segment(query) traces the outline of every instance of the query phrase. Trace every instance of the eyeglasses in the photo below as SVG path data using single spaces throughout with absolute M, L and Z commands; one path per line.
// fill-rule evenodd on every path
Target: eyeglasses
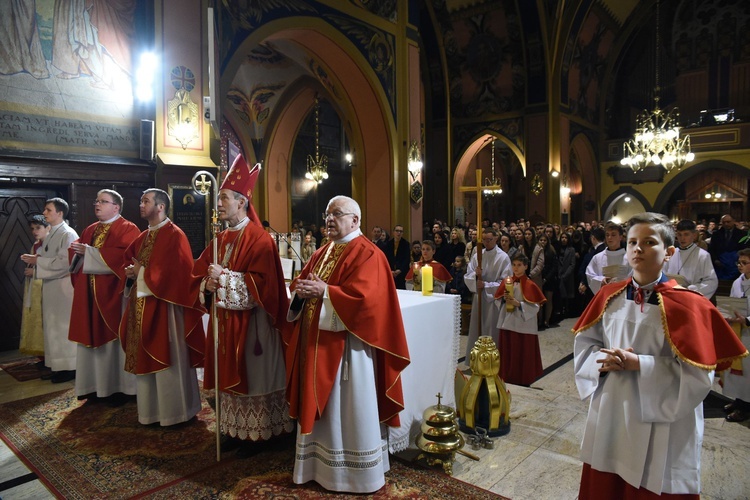
M 338 219 L 339 218 L 348 215 L 356 215 L 353 213 L 347 213 L 335 212 L 330 214 L 324 213 L 321 214 L 324 221 L 326 221 L 330 218 Z
M 736 264 L 737 267 L 742 267 L 747 265 L 750 264 L 750 261 L 740 261 L 736 262 Z
M 94 206 L 102 204 L 103 205 L 110 204 L 114 203 L 113 202 L 106 200 L 95 200 L 93 203 Z

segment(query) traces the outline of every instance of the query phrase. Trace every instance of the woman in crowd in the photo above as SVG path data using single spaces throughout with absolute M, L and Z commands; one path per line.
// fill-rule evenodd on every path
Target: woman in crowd
M 524 243 L 523 247 L 524 253 L 530 261 L 530 264 L 527 272 L 530 279 L 541 289 L 543 285 L 542 272 L 544 265 L 544 248 L 537 244 L 535 230 L 531 228 L 527 228 L 524 232 Z
M 442 231 L 438 231 L 433 234 L 433 241 L 435 245 L 434 254 L 434 259 L 443 265 L 448 270 L 453 262 L 453 257 L 451 254 L 447 241 L 447 235 Z
M 542 287 L 546 301 L 543 307 L 541 318 L 542 322 L 541 327 L 545 329 L 551 326 L 560 326 L 557 324 L 551 325 L 550 320 L 552 316 L 554 304 L 553 302 L 554 294 L 559 287 L 558 270 L 558 262 L 555 250 L 546 234 L 542 234 L 539 239 L 538 245 L 542 250 L 543 254 Z
M 450 240 L 448 246 L 450 253 L 453 259 L 456 257 L 464 255 L 466 247 L 466 243 L 463 230 L 455 226 L 450 233 Z
M 499 241 L 500 248 L 507 254 L 511 260 L 513 256 L 519 250 L 512 244 L 511 238 L 509 234 L 501 231 L 501 235 Z
M 560 238 L 560 251 L 558 255 L 559 264 L 559 268 L 558 272 L 560 285 L 559 289 L 561 302 L 559 309 L 561 319 L 570 316 L 572 310 L 571 303 L 575 296 L 575 281 L 576 259 L 576 253 L 571 243 L 571 237 L 567 233 L 563 233 Z

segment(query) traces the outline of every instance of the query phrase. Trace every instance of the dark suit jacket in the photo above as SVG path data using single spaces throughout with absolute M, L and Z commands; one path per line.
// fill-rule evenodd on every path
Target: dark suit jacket
M 387 244 L 384 251 L 386 255 L 391 270 L 401 270 L 400 274 L 394 278 L 395 284 L 397 289 L 405 289 L 405 278 L 408 271 L 411 259 L 410 250 L 410 244 L 406 239 L 401 238 L 397 249 L 394 249 L 395 239 L 390 239 Z

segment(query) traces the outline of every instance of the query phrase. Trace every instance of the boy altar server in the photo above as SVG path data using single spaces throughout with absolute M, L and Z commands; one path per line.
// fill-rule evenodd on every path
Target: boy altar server
M 575 379 L 581 397 L 591 399 L 582 445 L 583 466 L 579 498 L 650 498 L 654 495 L 679 495 L 683 498 L 700 498 L 700 458 L 703 430 L 702 401 L 711 388 L 715 369 L 725 369 L 733 359 L 748 355 L 746 350 L 719 312 L 700 294 L 678 286 L 661 272 L 666 258 L 673 253 L 674 232 L 670 221 L 662 214 L 642 213 L 630 219 L 627 241 L 627 258 L 633 270 L 631 279 L 603 286 L 575 325 L 574 361 Z
M 446 284 L 452 281 L 452 277 L 449 271 L 441 264 L 437 261 L 433 259 L 435 252 L 435 243 L 431 240 L 423 240 L 421 247 L 421 252 L 422 258 L 411 267 L 406 276 L 407 289 L 418 291 L 422 291 L 422 268 L 426 265 L 433 267 L 433 293 L 445 293 Z
M 710 254 L 696 245 L 697 232 L 695 222 L 691 220 L 681 220 L 676 227 L 676 235 L 679 246 L 675 251 L 673 256 L 668 260 L 664 267 L 664 273 L 671 275 L 679 275 L 684 279 L 686 287 L 700 293 L 709 300 L 713 296 L 718 286 L 718 279 L 714 270 Z
M 508 279 L 502 281 L 495 295 L 496 303 L 501 310 L 497 325 L 500 331 L 493 337 L 499 348 L 501 357 L 500 376 L 506 383 L 529 386 L 542 374 L 543 370 L 540 348 L 538 339 L 537 314 L 546 301 L 543 291 L 525 274 L 530 262 L 525 255 L 518 253 L 511 260 L 512 275 L 509 280 L 514 284 L 511 292 L 508 286 Z

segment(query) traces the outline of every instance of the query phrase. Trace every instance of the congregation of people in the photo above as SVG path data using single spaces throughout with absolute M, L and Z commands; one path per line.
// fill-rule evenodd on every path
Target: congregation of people
M 286 284 L 276 241 L 267 234 L 252 206 L 252 192 L 259 173 L 239 156 L 217 193 L 218 216 L 226 227 L 195 261 L 184 232 L 168 218 L 171 199 L 162 189 L 145 189 L 139 201 L 140 215 L 149 225 L 144 232 L 120 215 L 125 201 L 117 191 L 102 188 L 93 204 L 96 221 L 79 234 L 64 221 L 70 207 L 61 197 L 48 200 L 43 214 L 29 220 L 35 244 L 22 258 L 26 273 L 21 351 L 41 356 L 51 383 L 75 380 L 75 395 L 86 404 L 121 406 L 135 398 L 139 423 L 150 426 L 186 425 L 195 420 L 202 404 L 197 369 L 204 368 L 203 388 L 212 391 L 220 411 L 221 451 L 249 458 L 286 439 L 296 447 L 293 480 L 300 485 L 313 480 L 329 490 L 368 494 L 382 487 L 389 467 L 387 427 L 397 427 L 404 404 L 400 375 L 410 361 L 396 290 L 423 290 L 422 270 L 433 267 L 433 292 L 457 295 L 470 313 L 466 359 L 479 336 L 490 336 L 500 349 L 500 376 L 508 383 L 529 386 L 543 374 L 538 335 L 566 318 L 580 317 L 575 328 L 576 382 L 582 397 L 594 395 L 591 404 L 611 421 L 589 419 L 583 445 L 582 499 L 611 479 L 608 474 L 656 492 L 680 491 L 679 479 L 666 478 L 657 486 L 656 451 L 646 426 L 639 435 L 651 456 L 622 461 L 607 450 L 600 434 L 636 416 L 611 409 L 598 388 L 612 371 L 646 371 L 656 392 L 652 420 L 668 419 L 658 411 L 680 411 L 674 434 L 690 441 L 703 422 L 693 403 L 710 389 L 714 370 L 725 369 L 726 420 L 736 423 L 750 418 L 750 363 L 740 342 L 750 346 L 750 241 L 747 225 L 725 214 L 718 223 L 686 220 L 673 223 L 662 216 L 632 220 L 629 226 L 595 221 L 573 225 L 483 220 L 480 225 L 425 223 L 420 239 L 405 238 L 403 225 L 372 227 L 369 238 L 361 229 L 362 210 L 353 199 L 337 195 L 327 204 L 322 226 L 296 221 L 292 230 L 300 233 L 302 270 Z M 680 384 L 680 374 L 651 361 L 672 349 L 684 364 L 685 377 L 697 384 L 689 399 L 676 401 L 662 388 Z M 711 345 L 692 345 L 683 320 L 672 321 L 688 306 L 689 316 L 713 331 L 718 347 L 708 356 Z M 720 280 L 732 280 L 731 296 L 746 301 L 745 308 L 718 316 L 712 304 Z M 670 338 L 643 344 L 640 337 L 662 331 L 662 321 L 646 323 L 660 311 L 655 294 L 664 296 Z M 628 384 L 606 388 L 634 401 L 629 412 L 638 412 L 637 390 Z M 628 474 L 654 466 L 656 471 L 643 481 Z M 691 471 L 689 491 L 699 483 Z M 632 331 L 622 326 L 629 321 L 636 325 Z

